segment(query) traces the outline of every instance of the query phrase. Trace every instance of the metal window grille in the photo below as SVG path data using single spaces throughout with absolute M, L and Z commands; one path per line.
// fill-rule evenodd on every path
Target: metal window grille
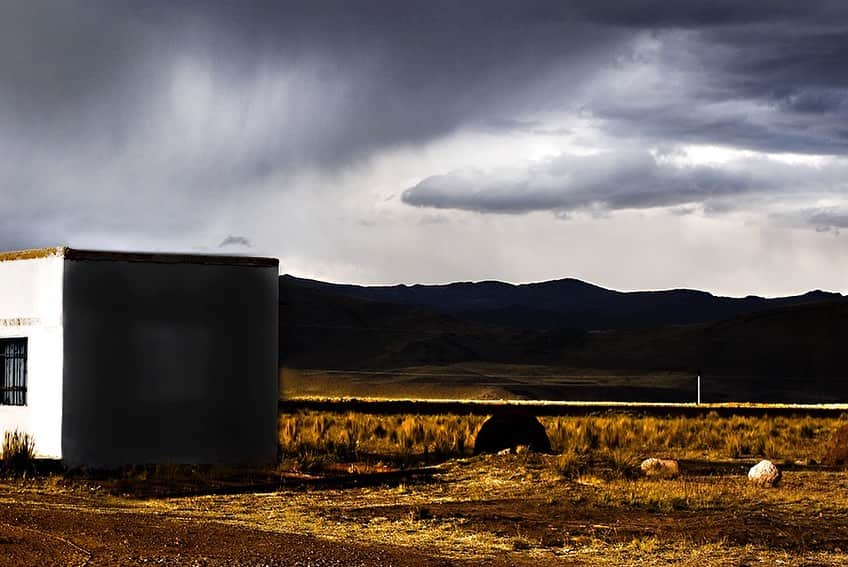
M 13 339 L 0 339 L 0 369 L 2 380 L 0 384 L 0 405 L 25 406 L 27 390 L 26 384 L 27 366 L 27 338 L 15 338 Z

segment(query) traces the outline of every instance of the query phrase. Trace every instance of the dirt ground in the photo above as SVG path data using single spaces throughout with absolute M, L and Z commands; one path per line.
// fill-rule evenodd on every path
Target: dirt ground
M 3 489 L 3 503 L 0 507 L 0 566 L 78 566 L 150 565 L 213 566 L 256 566 L 299 565 L 308 566 L 387 565 L 449 565 L 447 560 L 390 545 L 354 545 L 298 534 L 267 531 L 254 527 L 230 525 L 222 522 L 155 512 L 149 514 L 122 510 L 120 506 L 95 498 L 48 495 L 24 490 L 15 492 L 16 498 Z
M 699 565 L 848 565 L 848 472 L 811 466 L 787 466 L 781 484 L 771 490 L 751 486 L 743 473 L 749 463 L 685 466 L 682 479 L 658 480 L 587 473 L 565 479 L 556 467 L 558 457 L 542 455 L 499 455 L 456 460 L 442 464 L 431 479 L 360 486 L 289 484 L 268 492 L 145 498 L 114 492 L 108 482 L 58 477 L 0 481 L 0 565 L 301 565 Z

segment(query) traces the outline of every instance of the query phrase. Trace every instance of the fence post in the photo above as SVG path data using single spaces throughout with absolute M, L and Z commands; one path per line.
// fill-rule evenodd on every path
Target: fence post
M 699 374 L 697 377 L 697 405 L 701 405 L 701 377 Z

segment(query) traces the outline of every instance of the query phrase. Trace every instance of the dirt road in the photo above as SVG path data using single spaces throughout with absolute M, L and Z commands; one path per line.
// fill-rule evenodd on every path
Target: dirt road
M 431 566 L 456 564 L 443 559 L 427 556 L 399 547 L 340 544 L 308 536 L 276 533 L 192 519 L 158 518 L 153 515 L 107 510 L 86 509 L 82 502 L 54 497 L 34 498 L 29 493 L 27 502 L 0 503 L 0 567 L 53 566 L 175 565 L 186 566 L 261 566 L 296 565 L 307 566 L 390 565 Z

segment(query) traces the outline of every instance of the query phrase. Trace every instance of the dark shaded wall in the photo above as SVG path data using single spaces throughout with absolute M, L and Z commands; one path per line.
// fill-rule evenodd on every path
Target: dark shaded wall
M 125 464 L 163 463 L 253 463 L 274 461 L 277 441 L 278 355 L 278 302 L 277 269 L 272 267 L 90 260 L 66 260 L 64 271 L 64 381 L 62 439 L 63 458 L 68 466 L 110 467 Z

